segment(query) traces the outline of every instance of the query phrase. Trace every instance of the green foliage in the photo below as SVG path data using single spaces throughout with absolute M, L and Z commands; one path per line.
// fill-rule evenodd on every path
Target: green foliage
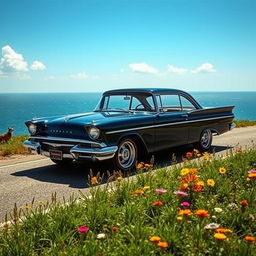
M 27 149 L 23 146 L 23 142 L 29 137 L 25 135 L 20 135 L 18 136 L 12 136 L 10 140 L 7 142 L 1 142 L 0 145 L 0 156 L 6 156 L 14 154 L 28 154 L 28 153 Z
M 256 242 L 247 242 L 244 237 L 249 236 L 256 237 L 256 178 L 248 178 L 248 171 L 256 167 L 256 150 L 252 149 L 247 151 L 234 154 L 227 158 L 215 158 L 211 156 L 201 161 L 187 162 L 182 165 L 178 165 L 169 170 L 165 168 L 138 174 L 136 179 L 119 179 L 106 186 L 91 186 L 89 195 L 81 194 L 81 198 L 78 202 L 73 198 L 66 204 L 59 204 L 53 196 L 53 203 L 28 206 L 22 210 L 26 217 L 22 222 L 16 222 L 2 229 L 0 236 L 0 255 L 10 256 L 23 255 L 75 255 L 121 255 L 126 256 L 142 255 L 205 256 L 229 256 L 251 256 L 256 255 Z M 196 169 L 194 174 L 203 184 L 200 191 L 196 191 L 192 184 L 186 192 L 189 196 L 181 197 L 177 196 L 174 191 L 180 190 L 186 176 L 181 170 L 191 172 L 191 168 Z M 228 238 L 224 240 L 217 240 L 214 236 L 217 230 L 206 230 L 205 226 L 211 223 L 216 223 L 222 228 L 230 229 L 224 235 Z M 159 236 L 161 240 L 168 243 L 168 249 L 159 248 L 156 243 L 150 241 L 151 236 Z M 206 210 L 209 215 L 201 218 L 195 213 L 199 209 Z M 191 209 L 191 214 L 187 216 L 179 214 L 181 209 Z M 82 233 L 77 230 L 81 225 L 89 228 L 88 233 Z M 194 202 L 188 207 L 180 206 L 183 201 Z M 211 187 L 206 182 L 210 179 L 215 180 L 215 185 Z M 155 191 L 160 188 L 167 190 L 161 194 Z M 99 233 L 105 234 L 102 240 L 96 237 Z M 241 200 L 245 200 L 249 205 L 241 206 Z M 160 201 L 164 204 L 158 206 L 153 204 Z M 119 229 L 113 232 L 113 227 L 117 227 Z M 224 168 L 222 174 L 220 168 Z

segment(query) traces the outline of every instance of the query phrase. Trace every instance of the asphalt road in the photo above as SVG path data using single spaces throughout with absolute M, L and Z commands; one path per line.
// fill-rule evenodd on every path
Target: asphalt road
M 36 205 L 39 200 L 43 200 L 47 201 L 51 199 L 51 195 L 56 192 L 57 194 L 57 198 L 61 199 L 63 196 L 67 198 L 73 194 L 77 195 L 79 190 L 86 192 L 88 181 L 89 168 L 91 168 L 95 174 L 99 171 L 102 175 L 107 170 L 111 169 L 111 166 L 106 163 L 93 165 L 85 164 L 73 164 L 64 168 L 59 167 L 51 162 L 48 158 L 22 163 L 13 164 L 0 167 L 0 222 L 3 222 L 6 212 L 11 212 L 16 202 L 18 208 L 25 206 L 26 204 L 30 205 L 33 197 Z M 227 148 L 239 146 L 252 145 L 256 139 L 256 127 L 248 127 L 246 128 L 238 128 L 220 136 L 214 137 L 213 144 L 214 151 L 221 154 L 224 153 Z M 170 165 L 171 157 L 174 152 L 177 157 L 178 161 L 180 161 L 183 155 L 188 151 L 192 149 L 192 145 L 171 149 L 167 151 L 161 152 L 155 155 L 155 163 L 159 166 L 163 166 Z

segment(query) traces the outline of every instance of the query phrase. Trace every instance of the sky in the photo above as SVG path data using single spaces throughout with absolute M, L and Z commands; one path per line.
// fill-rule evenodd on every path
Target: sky
M 256 0 L 110 0 L 78 0 L 74 1 L 56 0 L 0 0 L 0 93 L 13 92 L 101 92 L 109 89 L 143 87 L 177 88 L 188 91 L 256 91 Z

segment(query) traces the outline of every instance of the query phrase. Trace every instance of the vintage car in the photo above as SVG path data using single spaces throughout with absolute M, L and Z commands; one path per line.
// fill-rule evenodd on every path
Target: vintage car
M 151 153 L 168 148 L 192 143 L 200 150 L 205 151 L 210 149 L 212 142 L 212 135 L 221 134 L 230 130 L 234 127 L 233 121 L 234 115 L 232 112 L 234 106 L 208 108 L 204 108 L 190 95 L 183 91 L 175 89 L 167 89 L 153 88 L 144 89 L 127 89 L 111 90 L 104 93 L 96 109 L 92 112 L 58 117 L 42 118 L 35 118 L 25 123 L 30 133 L 29 139 L 24 142 L 24 146 L 31 152 L 49 157 L 54 162 L 58 164 L 64 164 L 73 161 L 89 160 L 92 161 L 100 161 L 111 159 L 116 169 L 124 171 L 133 169 L 140 153 Z

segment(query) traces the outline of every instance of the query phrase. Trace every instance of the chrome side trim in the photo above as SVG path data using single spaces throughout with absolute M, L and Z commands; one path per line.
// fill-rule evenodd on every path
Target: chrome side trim
M 97 142 L 88 140 L 75 139 L 69 138 L 58 137 L 46 136 L 30 136 L 29 139 L 33 139 L 46 140 L 53 141 L 64 142 L 79 143 L 92 144 L 102 147 L 106 147 L 106 144 L 102 142 L 102 143 Z
M 170 123 L 155 125 L 144 126 L 142 127 L 133 128 L 118 130 L 114 131 L 106 132 L 106 134 L 111 134 L 123 132 L 138 130 L 144 129 L 148 129 L 152 128 L 161 127 L 177 125 L 188 123 L 202 122 L 205 121 L 215 120 L 228 118 L 233 117 L 231 118 L 235 117 L 232 115 L 228 115 L 230 116 L 226 116 L 214 118 L 209 118 L 193 120 L 185 121 Z

